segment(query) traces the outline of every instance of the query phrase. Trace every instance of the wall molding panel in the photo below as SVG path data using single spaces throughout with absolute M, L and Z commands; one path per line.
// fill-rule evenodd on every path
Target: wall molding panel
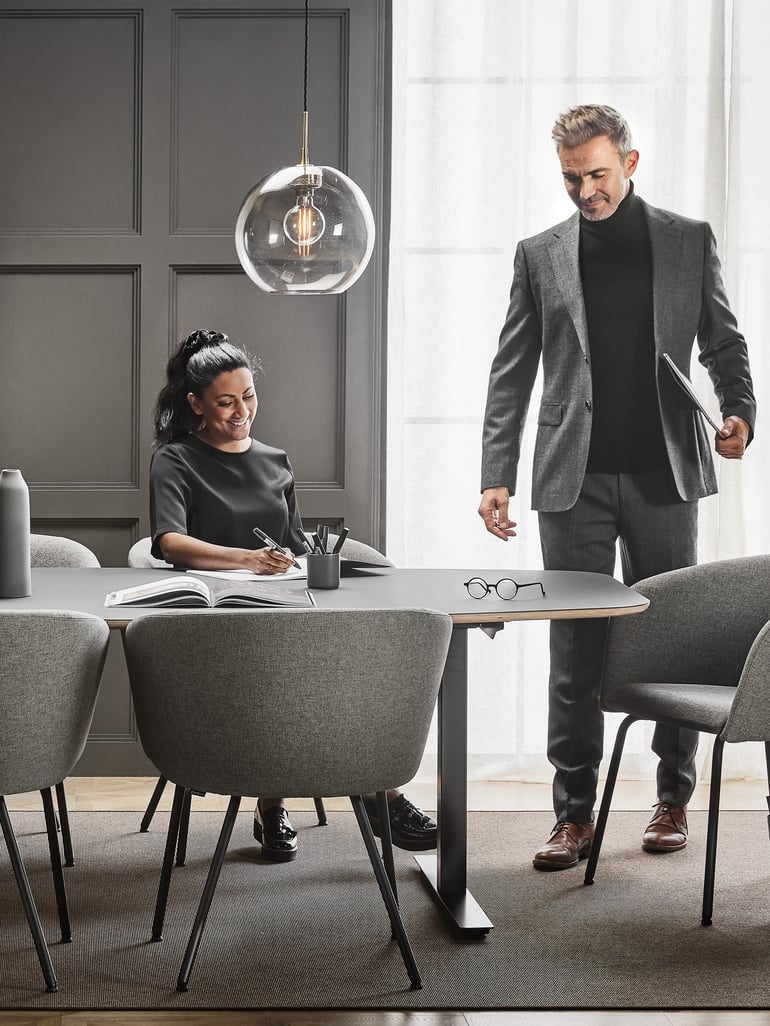
M 135 235 L 141 232 L 141 176 L 143 10 L 78 9 L 30 10 L 0 10 L 0 95 L 15 97 L 12 104 L 4 103 L 0 112 L 0 137 L 16 139 L 13 147 L 4 146 L 3 192 L 0 198 L 0 236 L 32 236 Z
M 303 72 L 304 8 L 282 9 L 218 9 L 211 7 L 173 12 L 172 53 L 170 235 L 231 237 L 240 202 L 255 183 L 276 168 L 290 166 L 299 160 Z M 310 113 L 310 149 L 313 161 L 347 170 L 348 154 L 350 33 L 348 9 L 312 9 L 310 19 L 308 85 Z M 216 78 L 200 78 L 199 69 L 207 62 L 213 36 L 230 49 L 228 61 L 221 61 Z M 208 187 L 215 154 L 225 157 L 217 170 L 232 201 L 225 205 Z M 232 107 L 229 126 L 216 118 L 200 117 L 200 110 L 208 105 L 227 105 L 228 99 Z M 327 74 L 330 67 L 339 68 L 338 76 Z M 206 210 L 206 199 L 211 198 L 212 206 Z

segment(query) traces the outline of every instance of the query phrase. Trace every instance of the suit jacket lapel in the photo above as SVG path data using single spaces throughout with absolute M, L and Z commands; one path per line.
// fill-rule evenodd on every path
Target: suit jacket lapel
M 650 206 L 642 201 L 648 223 L 652 258 L 652 277 L 654 328 L 656 351 L 658 355 L 667 349 L 667 341 L 676 336 L 674 320 L 680 307 L 676 297 L 681 296 L 680 280 L 685 269 L 682 259 L 683 231 L 666 212 Z
M 580 272 L 579 261 L 579 212 L 568 220 L 557 226 L 548 246 L 556 281 L 564 303 L 573 322 L 580 346 L 585 356 L 588 356 L 587 324 Z

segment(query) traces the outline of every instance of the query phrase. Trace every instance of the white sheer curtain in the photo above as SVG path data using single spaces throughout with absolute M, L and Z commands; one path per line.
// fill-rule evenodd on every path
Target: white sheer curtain
M 536 516 L 528 507 L 533 429 L 529 429 L 513 514 L 520 536 L 504 544 L 487 535 L 477 514 L 481 428 L 489 367 L 507 305 L 515 243 L 565 218 L 574 210 L 564 191 L 549 130 L 559 112 L 578 103 L 599 102 L 615 106 L 628 118 L 641 159 L 635 182 L 638 193 L 653 204 L 710 222 L 717 237 L 729 296 L 748 341 L 760 412 L 755 441 L 743 463 L 720 463 L 721 495 L 701 503 L 701 560 L 768 551 L 768 445 L 763 422 L 769 372 L 764 340 L 770 323 L 770 193 L 766 181 L 770 158 L 766 114 L 770 92 L 770 17 L 765 0 L 615 0 L 593 7 L 566 0 L 394 0 L 393 200 L 390 263 L 388 413 L 388 555 L 401 566 L 541 567 Z M 470 638 L 469 774 L 476 779 L 550 780 L 551 770 L 545 757 L 548 626 L 540 623 L 510 625 L 492 641 L 477 631 Z M 626 777 L 650 778 L 652 799 L 654 760 L 638 727 L 624 767 Z M 726 768 L 738 776 L 762 774 L 761 746 L 738 746 L 726 756 Z M 695 362 L 695 383 L 708 395 L 706 374 Z M 608 718 L 606 750 L 617 719 Z M 424 774 L 432 773 L 432 757 L 425 758 Z M 711 746 L 702 745 L 701 770 Z M 741 602 L 727 590 L 725 602 Z

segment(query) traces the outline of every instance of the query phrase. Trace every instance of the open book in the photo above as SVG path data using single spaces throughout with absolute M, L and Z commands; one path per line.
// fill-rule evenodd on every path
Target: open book
M 240 578 L 224 580 L 211 578 L 208 583 L 187 574 L 175 576 L 108 593 L 105 600 L 105 606 L 196 607 L 219 607 L 230 606 L 249 607 L 272 606 L 305 607 L 313 604 L 306 591 L 284 589 L 273 584 L 263 584 L 257 580 L 251 581 Z

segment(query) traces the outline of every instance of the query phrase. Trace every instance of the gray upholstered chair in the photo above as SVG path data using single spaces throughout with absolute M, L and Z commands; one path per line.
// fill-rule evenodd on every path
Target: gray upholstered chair
M 82 568 L 100 568 L 100 563 L 96 555 L 84 545 L 68 537 L 32 534 L 30 538 L 30 555 L 32 567 L 48 568 L 57 567 Z M 57 805 L 58 809 L 57 828 L 61 829 L 65 861 L 65 866 L 70 867 L 74 866 L 74 855 L 68 817 L 64 784 L 60 782 L 56 786 Z
M 343 543 L 340 552 L 341 556 L 345 559 L 369 563 L 379 566 L 394 566 L 391 561 L 375 548 L 348 536 Z M 329 547 L 333 547 L 339 536 L 329 533 Z
M 344 558 L 374 565 L 389 566 L 393 565 L 383 554 L 371 546 L 351 538 L 347 536 L 341 548 L 341 554 Z M 148 568 L 171 568 L 171 564 L 153 557 L 151 553 L 151 537 L 145 537 L 136 542 L 128 552 L 128 563 L 129 567 Z M 140 824 L 140 833 L 148 831 L 167 782 L 164 777 L 160 775 L 152 793 Z M 189 815 L 190 796 L 188 795 L 179 842 L 176 864 L 182 866 L 185 859 L 186 835 L 186 826 Z M 322 798 L 314 797 L 314 803 L 319 825 L 327 825 L 327 818 Z M 334 545 L 339 536 L 330 533 L 330 546 Z
M 51 789 L 62 782 L 75 765 L 85 745 L 94 710 L 110 631 L 102 618 L 81 613 L 44 610 L 0 611 L 0 722 L 3 728 L 0 749 L 0 823 L 48 991 L 57 991 L 57 981 L 6 804 L 5 795 L 41 790 L 62 941 L 72 940 Z
M 385 566 L 394 565 L 375 548 L 349 537 L 343 543 L 341 551 L 343 558 Z M 145 537 L 135 543 L 130 549 L 128 555 L 128 567 L 149 568 L 172 568 L 170 564 L 153 556 L 151 552 L 151 538 Z M 330 534 L 330 545 L 336 542 L 338 535 Z
M 664 573 L 638 583 L 636 589 L 651 600 L 645 614 L 611 620 L 602 683 L 601 702 L 603 710 L 627 714 L 619 727 L 597 820 L 595 837 L 586 870 L 585 883 L 593 882 L 627 729 L 637 720 L 650 720 L 714 735 L 702 913 L 702 925 L 711 925 L 723 747 L 726 742 L 763 741 L 770 781 L 770 556 L 762 555 L 715 562 Z
M 268 610 L 216 613 L 155 613 L 135 620 L 126 628 L 125 646 L 139 733 L 145 752 L 162 774 L 176 784 L 152 932 L 153 939 L 161 940 L 173 861 L 187 791 L 222 793 L 231 797 L 177 982 L 177 990 L 186 989 L 242 795 L 349 796 L 413 987 L 420 987 L 420 975 L 398 910 L 387 814 L 383 815 L 383 855 L 380 859 L 361 795 L 374 792 L 384 812 L 386 790 L 404 784 L 416 774 L 426 741 L 451 634 L 451 620 L 446 614 L 423 610 Z
M 173 565 L 152 555 L 151 550 L 152 539 L 149 537 L 144 537 L 131 546 L 128 555 L 128 567 L 137 568 L 171 569 Z
M 89 548 L 74 540 L 66 537 L 31 534 L 30 542 L 31 566 L 36 567 L 51 567 L 98 568 L 100 563 L 96 555 Z

